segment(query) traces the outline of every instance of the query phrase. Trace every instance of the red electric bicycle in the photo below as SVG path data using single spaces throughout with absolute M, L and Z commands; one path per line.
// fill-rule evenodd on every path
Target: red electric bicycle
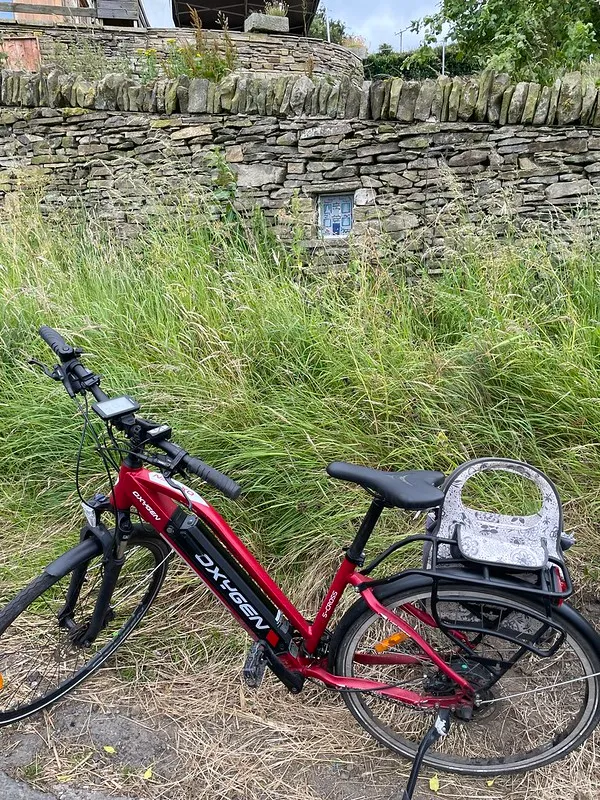
M 195 475 L 233 499 L 241 492 L 236 483 L 172 442 L 170 426 L 140 418 L 138 404 L 128 396 L 109 398 L 100 387 L 100 378 L 82 365 L 81 350 L 72 347 L 55 331 L 44 326 L 39 333 L 61 362 L 52 369 L 34 361 L 79 403 L 87 432 L 91 432 L 108 467 L 119 469 L 109 497 L 97 495 L 82 504 L 87 520 L 77 546 L 62 555 L 10 600 L 4 589 L 0 614 L 0 726 L 15 722 L 55 702 L 101 667 L 142 621 L 160 589 L 175 551 L 238 620 L 253 640 L 242 675 L 249 686 L 258 687 L 267 666 L 292 693 L 299 693 L 308 678 L 339 692 L 360 726 L 391 750 L 439 769 L 474 775 L 497 775 L 540 767 L 566 755 L 589 737 L 600 719 L 600 640 L 591 626 L 563 600 L 572 590 L 560 547 L 555 551 L 547 544 L 543 563 L 503 564 L 459 552 L 461 540 L 442 534 L 439 524 L 449 485 L 443 474 L 429 471 L 385 472 L 338 462 L 327 467 L 330 476 L 361 485 L 373 496 L 370 507 L 313 620 L 303 616 L 216 511 L 199 494 L 175 479 L 175 475 Z M 405 537 L 365 566 L 364 550 L 384 508 L 429 510 L 429 524 L 422 536 Z M 416 541 L 424 541 L 424 567 L 378 578 L 371 575 L 392 553 Z M 328 627 L 342 594 L 350 586 L 359 596 L 332 631 Z M 106 428 L 102 442 L 92 420 L 98 417 Z M 445 733 L 444 743 L 425 751 Z M 521 545 L 515 540 L 508 549 L 516 552 Z

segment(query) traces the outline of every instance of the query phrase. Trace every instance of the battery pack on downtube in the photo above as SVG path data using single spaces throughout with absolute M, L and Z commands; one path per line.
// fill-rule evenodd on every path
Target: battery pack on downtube
M 287 652 L 291 642 L 291 633 L 289 624 L 252 578 L 225 548 L 210 529 L 199 519 L 178 507 L 168 525 L 173 529 L 174 545 L 201 576 L 212 591 L 240 622 L 258 639 L 268 642 L 275 653 Z

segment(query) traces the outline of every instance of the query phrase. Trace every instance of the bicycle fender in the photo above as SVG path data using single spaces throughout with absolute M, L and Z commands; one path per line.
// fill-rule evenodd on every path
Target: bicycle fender
M 70 550 L 60 556 L 45 568 L 44 572 L 54 577 L 58 578 L 63 577 L 67 574 L 78 564 L 102 553 L 102 546 L 98 540 L 94 538 L 90 538 L 85 540 Z
M 572 626 L 584 637 L 600 657 L 600 635 L 588 620 L 582 616 L 579 612 L 567 603 L 564 603 L 555 610 L 555 614 L 565 620 Z

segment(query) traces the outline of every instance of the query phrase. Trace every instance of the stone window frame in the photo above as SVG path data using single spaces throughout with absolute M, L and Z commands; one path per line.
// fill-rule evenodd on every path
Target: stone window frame
M 317 195 L 317 223 L 319 238 L 328 241 L 346 240 L 351 235 L 355 222 L 355 191 L 337 192 L 322 192 Z M 325 200 L 334 198 L 349 198 L 351 207 L 349 212 L 350 218 L 350 224 L 348 228 L 339 233 L 325 233 Z M 340 213 L 344 215 L 343 208 Z

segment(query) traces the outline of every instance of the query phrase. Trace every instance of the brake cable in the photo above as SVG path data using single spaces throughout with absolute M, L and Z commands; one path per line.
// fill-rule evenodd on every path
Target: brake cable
M 180 491 L 189 510 L 193 512 L 193 507 L 191 499 L 187 496 L 183 486 L 181 485 L 178 486 L 173 479 L 173 476 L 177 470 L 178 466 L 188 453 L 182 448 L 171 460 L 168 468 L 162 473 L 166 481 L 171 487 Z

